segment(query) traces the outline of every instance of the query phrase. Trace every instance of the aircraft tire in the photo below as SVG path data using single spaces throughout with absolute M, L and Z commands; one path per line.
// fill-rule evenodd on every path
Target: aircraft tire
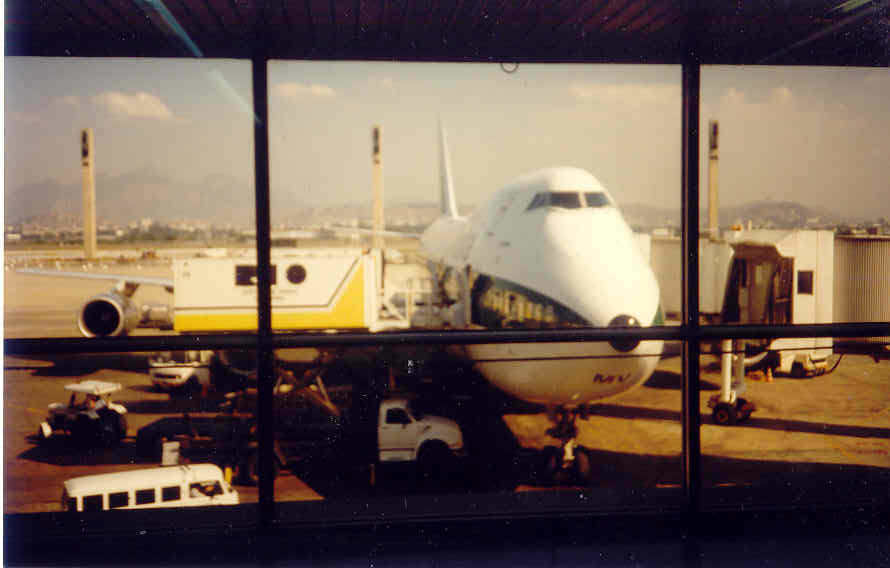
M 560 449 L 554 446 L 546 446 L 541 453 L 541 459 L 539 473 L 539 480 L 542 485 L 553 485 L 557 483 L 558 474 L 561 469 L 562 453 Z
M 586 448 L 580 446 L 575 449 L 575 457 L 574 468 L 578 484 L 584 486 L 590 485 L 592 481 L 592 470 L 590 454 Z

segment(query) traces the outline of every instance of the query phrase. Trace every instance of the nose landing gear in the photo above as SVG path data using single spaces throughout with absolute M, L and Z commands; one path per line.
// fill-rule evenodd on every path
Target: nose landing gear
M 540 477 L 542 482 L 549 485 L 589 485 L 592 479 L 591 457 L 588 449 L 578 444 L 575 439 L 577 435 L 577 429 L 575 422 L 579 415 L 586 419 L 586 408 L 570 409 L 559 407 L 548 409 L 548 416 L 554 423 L 553 427 L 547 430 L 547 434 L 561 442 L 560 446 L 547 446 L 541 453 L 541 460 Z

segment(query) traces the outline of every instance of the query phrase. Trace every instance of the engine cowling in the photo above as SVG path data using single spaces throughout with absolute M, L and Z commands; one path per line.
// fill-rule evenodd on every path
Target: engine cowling
M 140 319 L 140 310 L 127 298 L 115 291 L 111 291 L 91 298 L 83 305 L 78 318 L 78 326 L 82 334 L 87 337 L 111 337 L 124 335 L 139 325 Z

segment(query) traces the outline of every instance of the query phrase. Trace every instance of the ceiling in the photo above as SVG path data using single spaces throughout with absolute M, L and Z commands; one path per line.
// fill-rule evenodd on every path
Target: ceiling
M 5 55 L 26 56 L 267 58 L 278 59 L 359 59 L 471 61 L 558 61 L 680 63 L 691 52 L 702 64 L 784 64 L 870 66 L 890 66 L 890 0 L 754 0 L 689 2 L 617 0 L 238 0 L 5 0 Z

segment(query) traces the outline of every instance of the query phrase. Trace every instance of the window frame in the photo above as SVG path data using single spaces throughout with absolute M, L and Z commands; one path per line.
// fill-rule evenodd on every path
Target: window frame
M 273 420 L 274 352 L 280 348 L 301 347 L 412 344 L 425 345 L 465 344 L 476 342 L 500 343 L 536 341 L 606 341 L 618 338 L 680 340 L 683 346 L 682 417 L 682 455 L 683 481 L 681 510 L 694 516 L 701 514 L 701 415 L 689 409 L 697 409 L 700 399 L 700 342 L 706 340 L 793 337 L 866 337 L 887 335 L 886 323 L 824 324 L 768 326 L 746 326 L 730 325 L 704 326 L 700 324 L 698 277 L 699 271 L 699 108 L 701 64 L 691 49 L 682 64 L 682 204 L 683 296 L 683 310 L 681 326 L 628 329 L 604 329 L 600 328 L 481 331 L 412 331 L 381 335 L 362 333 L 295 335 L 273 334 L 271 326 L 271 240 L 269 182 L 267 58 L 260 54 L 251 60 L 253 86 L 254 122 L 257 307 L 258 325 L 256 333 L 228 334 L 199 334 L 172 336 L 147 336 L 120 338 L 4 339 L 5 352 L 12 355 L 188 350 L 198 342 L 206 349 L 248 349 L 256 352 L 259 380 L 257 410 L 260 466 L 259 501 L 255 522 L 261 528 L 269 529 L 279 520 L 274 494 L 274 480 L 270 473 L 273 461 Z M 629 509 L 649 512 L 666 510 L 663 503 L 652 501 L 629 505 Z M 504 506 L 515 516 L 540 515 L 539 510 L 523 510 L 512 501 Z M 593 505 L 585 505 L 573 512 L 592 515 L 604 512 Z M 369 524 L 375 522 L 376 513 L 365 518 Z M 172 502 L 158 499 L 157 491 L 154 503 Z M 447 519 L 450 513 L 443 509 L 442 519 Z M 319 526 L 328 520 L 319 517 Z M 787 503 L 789 509 L 797 504 Z

